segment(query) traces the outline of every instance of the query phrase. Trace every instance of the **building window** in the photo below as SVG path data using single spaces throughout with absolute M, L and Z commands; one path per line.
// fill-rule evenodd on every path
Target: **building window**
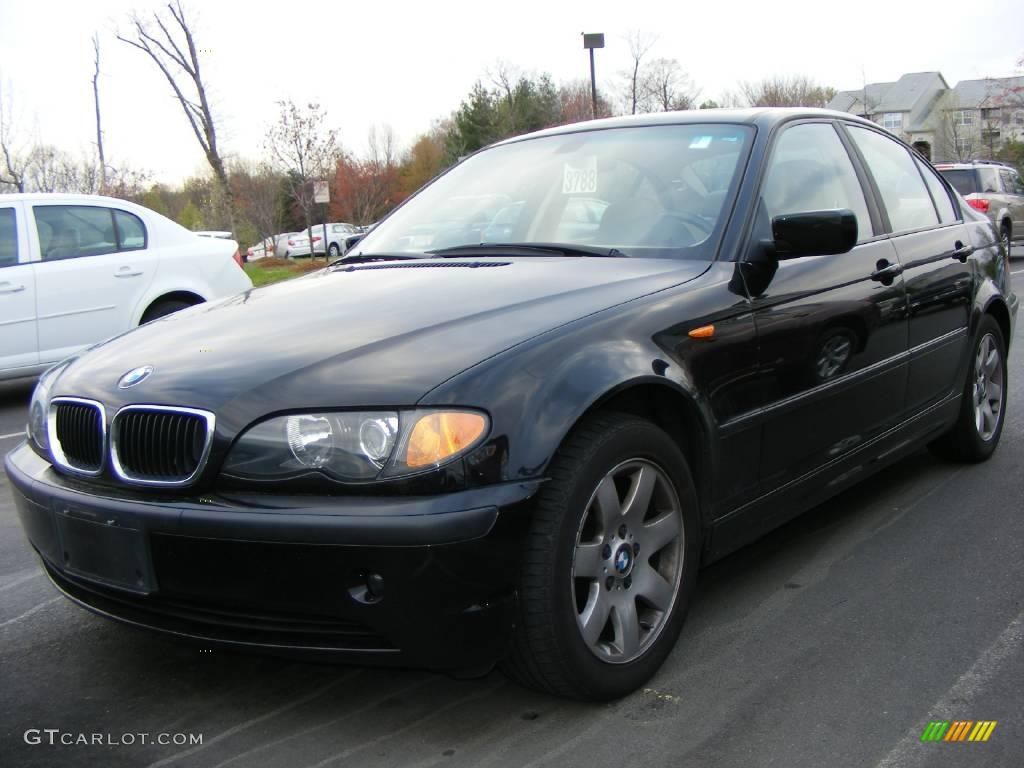
M 903 127 L 903 113 L 896 112 L 894 113 L 884 113 L 881 117 L 880 123 L 882 127 L 892 132 L 901 131 Z
M 973 143 L 971 139 L 967 138 L 957 138 L 955 141 L 955 149 L 959 159 L 968 159 L 973 153 Z
M 974 110 L 958 110 L 953 113 L 953 120 L 955 125 L 969 127 L 974 125 Z
M 1024 126 L 1024 111 L 1016 111 L 1013 115 L 1013 123 L 1018 126 Z
M 981 111 L 981 118 L 985 121 L 996 121 L 1000 119 L 1000 108 L 996 107 L 997 108 L 983 108 Z

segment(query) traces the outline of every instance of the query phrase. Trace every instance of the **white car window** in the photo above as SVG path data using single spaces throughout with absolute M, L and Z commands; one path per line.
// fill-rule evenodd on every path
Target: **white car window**
M 40 245 L 42 260 L 47 261 L 105 254 L 117 251 L 117 244 L 111 212 L 108 208 L 88 206 L 33 206 Z
M 114 210 L 113 214 L 117 225 L 118 233 L 118 250 L 122 251 L 146 249 L 147 245 L 147 235 L 145 227 L 140 218 L 130 213 L 118 210 Z
M 1 208 L 0 213 L 0 268 L 16 265 L 19 257 L 17 236 L 16 217 L 14 208 Z

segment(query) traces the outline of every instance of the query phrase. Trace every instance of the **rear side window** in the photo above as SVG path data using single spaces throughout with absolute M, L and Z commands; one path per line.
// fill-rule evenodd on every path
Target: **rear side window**
M 15 208 L 0 208 L 0 268 L 16 265 L 18 261 L 18 246 Z
M 973 169 L 947 169 L 940 172 L 961 196 L 966 196 L 977 193 L 979 190 L 977 174 Z
M 859 242 L 869 238 L 874 234 L 863 192 L 849 156 L 832 125 L 815 123 L 797 125 L 786 130 L 779 139 L 774 149 L 762 191 L 762 202 L 768 217 L 812 211 L 850 208 L 857 217 Z
M 1007 194 L 1014 194 L 1018 195 L 1024 193 L 1024 186 L 1021 182 L 1019 177 L 1015 171 L 1011 169 L 1000 169 L 1000 174 L 1003 184 L 1003 191 Z
M 136 216 L 127 212 L 94 206 L 37 206 L 33 208 L 43 262 L 100 255 L 123 251 L 137 250 L 146 248 L 146 232 L 143 222 Z
M 864 157 L 878 187 L 894 233 L 910 231 L 935 226 L 940 222 L 930 195 L 909 151 L 896 142 L 872 130 L 851 126 L 848 130 Z
M 934 170 L 920 160 L 915 158 L 916 163 L 932 197 L 942 223 L 947 224 L 955 222 L 958 218 L 946 189 L 936 174 Z
M 130 213 L 114 209 L 113 213 L 117 226 L 119 251 L 124 251 L 145 249 L 147 242 L 146 231 L 142 221 L 136 216 Z

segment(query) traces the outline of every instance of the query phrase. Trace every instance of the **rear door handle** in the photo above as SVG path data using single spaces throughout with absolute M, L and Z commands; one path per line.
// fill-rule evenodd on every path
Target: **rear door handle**
M 951 254 L 951 258 L 959 260 L 961 263 L 965 263 L 968 257 L 975 252 L 974 247 L 969 245 L 965 246 L 961 241 L 957 240 L 955 243 L 955 249 Z
M 0 284 L 0 294 L 4 294 L 15 293 L 21 292 L 25 290 L 25 285 L 13 285 L 9 282 L 5 282 Z
M 138 276 L 144 274 L 140 271 L 131 271 L 131 268 L 126 266 L 121 268 L 114 276 L 118 278 L 125 278 Z
M 885 282 L 892 280 L 903 272 L 903 268 L 901 264 L 897 263 L 890 264 L 886 259 L 880 259 L 876 265 L 876 270 L 872 272 L 870 276 L 872 280 Z

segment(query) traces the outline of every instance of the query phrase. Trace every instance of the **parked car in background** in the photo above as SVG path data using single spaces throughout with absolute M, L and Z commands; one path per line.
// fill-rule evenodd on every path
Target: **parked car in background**
M 939 163 L 934 166 L 964 198 L 971 207 L 987 215 L 996 227 L 1009 254 L 1012 243 L 1024 241 L 1024 183 L 1016 170 L 1011 166 L 994 161 L 973 161 L 961 163 Z
M 287 254 L 289 246 L 289 241 L 303 234 L 298 232 L 287 232 L 273 236 L 273 255 L 277 258 L 285 258 Z
M 235 241 L 203 237 L 148 209 L 123 200 L 88 195 L 20 194 L 0 196 L 0 379 L 34 375 L 84 347 L 189 306 L 239 293 L 253 285 L 243 270 Z
M 333 266 L 197 312 L 188 312 L 109 341 L 47 373 L 31 398 L 28 440 L 8 455 L 5 466 L 20 519 L 51 580 L 73 600 L 105 616 L 213 645 L 482 674 L 498 661 L 515 680 L 558 695 L 595 700 L 615 699 L 642 687 L 672 651 L 695 593 L 698 570 L 926 445 L 952 460 L 978 463 L 994 454 L 1007 413 L 1007 354 L 1019 305 L 996 231 L 913 151 L 876 124 L 844 113 L 806 109 L 721 109 L 614 118 L 550 129 L 481 150 L 416 193 Z M 509 241 L 481 244 L 479 237 L 502 208 L 520 202 Z M 217 348 L 216 358 L 192 353 L 199 344 Z
M 324 239 L 322 235 L 316 232 L 317 228 L 314 226 L 312 237 L 312 249 L 310 246 L 310 238 L 306 231 L 294 234 L 286 240 L 285 258 L 300 258 L 312 256 L 323 256 L 325 251 L 324 244 Z

